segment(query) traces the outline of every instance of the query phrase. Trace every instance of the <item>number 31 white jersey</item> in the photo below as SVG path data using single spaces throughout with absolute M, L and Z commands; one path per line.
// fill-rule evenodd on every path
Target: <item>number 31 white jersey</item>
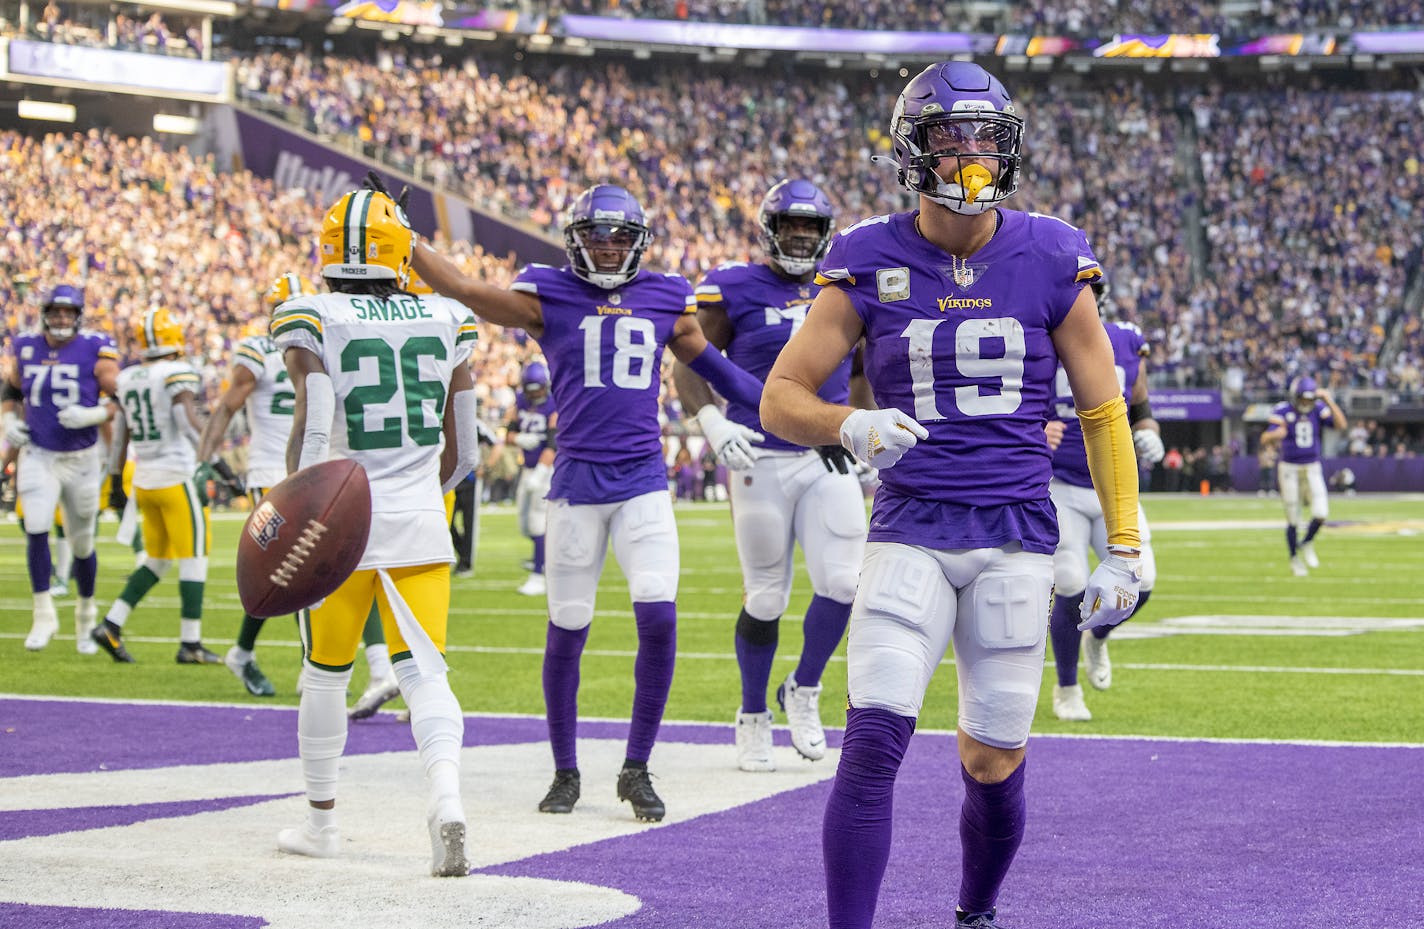
M 400 294 L 387 298 L 348 294 L 324 294 L 288 301 L 274 312 L 271 332 L 278 349 L 304 348 L 320 356 L 333 383 L 337 406 L 331 432 L 331 457 L 355 459 L 365 468 L 371 485 L 373 515 L 370 542 L 359 568 L 393 567 L 454 561 L 438 477 L 442 421 L 453 371 L 468 362 L 476 337 L 475 317 L 466 307 L 445 297 Z
M 197 466 L 195 448 L 179 427 L 177 417 L 187 415 L 173 400 L 186 391 L 201 396 L 201 379 L 189 362 L 176 358 L 145 362 L 125 368 L 119 375 L 117 386 L 118 398 L 122 406 L 135 461 L 134 486 L 143 489 L 160 489 L 181 484 L 191 479 Z

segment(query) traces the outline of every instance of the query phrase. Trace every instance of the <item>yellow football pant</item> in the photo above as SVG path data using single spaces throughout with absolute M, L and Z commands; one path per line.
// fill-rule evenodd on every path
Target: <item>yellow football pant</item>
M 134 497 L 142 519 L 145 550 L 150 557 L 161 560 L 172 560 L 207 556 L 211 546 L 211 534 L 208 507 L 199 497 L 195 486 L 190 481 L 178 485 L 157 489 L 136 488 Z
M 360 644 L 364 626 L 373 602 L 377 605 L 392 661 L 410 656 L 410 650 L 397 625 L 383 586 L 375 569 L 357 570 L 316 609 L 302 614 L 301 630 L 308 662 L 323 670 L 342 671 L 352 666 Z M 442 563 L 387 569 L 397 590 L 438 650 L 445 652 L 450 594 L 450 564 Z

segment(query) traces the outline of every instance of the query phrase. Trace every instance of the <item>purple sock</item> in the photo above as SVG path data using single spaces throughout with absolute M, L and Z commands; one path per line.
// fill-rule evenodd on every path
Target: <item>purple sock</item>
M 843 603 L 815 594 L 808 607 L 803 622 L 803 651 L 795 673 L 796 683 L 800 686 L 814 686 L 820 683 L 822 673 L 841 640 L 846 628 L 851 610 L 851 604 Z
M 997 784 L 981 784 L 960 766 L 966 793 L 961 810 L 960 827 L 962 862 L 962 875 L 958 905 L 966 913 L 985 913 L 993 909 L 1003 880 L 1015 856 L 1025 831 L 1026 807 L 1024 784 L 1025 764 L 1021 764 L 1005 781 Z
M 48 533 L 27 533 L 27 561 L 33 593 L 43 593 L 48 591 L 51 585 L 52 563 Z
M 1077 624 L 1081 621 L 1080 610 L 1083 600 L 1083 592 L 1073 596 L 1056 595 L 1050 619 L 1050 631 L 1059 686 L 1072 686 L 1078 684 L 1077 669 L 1081 643 Z
M 74 558 L 73 563 L 72 576 L 77 586 L 78 596 L 85 598 L 90 598 L 94 596 L 96 586 L 97 568 L 97 555 L 94 551 L 87 556 L 83 558 Z
M 666 705 L 675 667 L 676 639 L 676 604 L 670 601 L 637 602 L 633 604 L 639 644 L 635 665 L 635 693 L 626 753 L 626 760 L 646 763 L 650 756 Z
M 545 561 L 545 535 L 533 536 L 533 573 L 541 574 L 544 573 Z
M 556 768 L 577 768 L 576 738 L 577 720 L 577 695 L 580 679 L 580 660 L 588 635 L 589 627 L 574 631 L 565 630 L 549 623 L 547 630 L 546 648 L 543 669 L 543 682 L 548 730 Z
M 1291 524 L 1286 527 L 1286 536 L 1289 552 L 1291 557 L 1295 557 L 1297 553 L 1298 541 L 1297 529 L 1295 525 Z
M 745 713 L 764 713 L 767 709 L 766 696 L 779 637 L 779 618 L 769 621 L 755 619 L 744 608 L 738 618 L 734 639 L 734 646 L 739 666 L 742 688 L 741 711 Z
M 1309 522 L 1302 544 L 1313 542 L 1312 541 L 1324 523 L 1323 519 L 1314 518 Z
M 891 845 L 894 781 L 917 721 L 879 708 L 850 708 L 847 712 L 847 722 L 839 765 L 824 817 L 822 838 L 830 929 L 870 929 Z

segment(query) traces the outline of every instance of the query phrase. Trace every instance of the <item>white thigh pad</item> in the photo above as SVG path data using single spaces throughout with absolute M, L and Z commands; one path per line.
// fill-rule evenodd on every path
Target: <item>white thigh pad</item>
M 843 603 L 852 601 L 856 591 L 866 543 L 866 522 L 864 501 L 858 480 L 852 475 L 842 475 L 837 472 L 821 475 L 801 498 L 796 515 L 796 532 L 801 544 L 813 590 L 818 595 Z
M 848 681 L 851 704 L 859 708 L 878 707 L 906 717 L 919 717 L 929 680 L 948 647 L 955 620 L 955 600 L 942 571 L 932 556 L 920 549 L 896 543 L 869 543 L 859 587 L 852 610 L 848 638 Z
M 1311 518 L 1323 520 L 1328 518 L 1328 500 L 1326 484 L 1324 478 L 1322 465 L 1318 462 L 1313 462 L 1306 466 L 1305 471 L 1306 480 L 1310 498 Z
M 562 629 L 577 630 L 586 627 L 592 620 L 595 597 L 607 546 L 607 523 L 616 505 L 572 505 L 565 501 L 557 501 L 550 508 L 546 564 L 547 596 L 550 621 Z
M 670 495 L 663 491 L 654 491 L 631 499 L 618 505 L 612 517 L 610 528 L 615 555 L 628 581 L 631 599 L 635 602 L 668 602 L 676 599 L 680 569 L 680 556 L 677 529 Z
M 20 452 L 16 490 L 18 498 L 24 512 L 23 519 L 24 531 L 29 534 L 47 533 L 53 528 L 54 514 L 60 498 L 61 485 L 51 457 L 26 445 Z

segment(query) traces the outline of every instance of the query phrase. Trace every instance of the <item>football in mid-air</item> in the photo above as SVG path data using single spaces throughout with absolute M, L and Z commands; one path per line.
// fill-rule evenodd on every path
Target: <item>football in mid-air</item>
M 247 520 L 240 537 L 236 562 L 236 580 L 242 607 L 253 617 L 268 617 L 291 613 L 307 608 L 335 591 L 353 572 L 366 548 L 371 522 L 370 485 L 364 468 L 354 460 L 338 459 L 307 467 L 288 476 L 268 492 Z

